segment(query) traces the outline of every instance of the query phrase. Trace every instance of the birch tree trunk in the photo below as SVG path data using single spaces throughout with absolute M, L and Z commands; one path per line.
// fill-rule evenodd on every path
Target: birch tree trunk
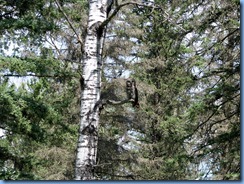
M 107 0 L 89 0 L 89 12 L 87 33 L 84 46 L 84 50 L 85 54 L 84 59 L 82 65 L 82 73 L 81 84 L 82 88 L 81 101 L 81 119 L 80 124 L 75 167 L 75 180 L 89 180 L 94 179 L 94 167 L 96 163 L 98 137 L 97 132 L 99 123 L 99 119 L 98 108 L 100 97 L 101 74 L 102 60 L 101 54 L 103 42 L 103 32 L 104 26 L 100 26 L 107 19 Z

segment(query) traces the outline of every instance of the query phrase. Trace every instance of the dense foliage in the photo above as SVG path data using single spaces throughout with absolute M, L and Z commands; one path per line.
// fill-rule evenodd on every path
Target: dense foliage
M 97 164 L 95 171 L 97 179 L 130 180 L 207 180 L 240 180 L 240 2 L 235 0 L 193 1 L 182 1 L 179 5 L 178 1 L 154 0 L 154 4 L 148 1 L 133 3 L 121 9 L 107 27 L 105 45 L 103 52 L 104 62 L 103 67 L 102 99 L 120 100 L 126 98 L 124 78 L 135 78 L 139 92 L 140 108 L 132 108 L 131 104 L 115 105 L 106 105 L 100 115 L 98 154 Z M 73 179 L 75 152 L 78 133 L 80 102 L 80 63 L 83 54 L 82 49 L 85 36 L 88 5 L 86 0 L 59 0 L 37 1 L 31 3 L 27 0 L 10 1 L 12 0 L 0 1 L 0 122 L 0 129 L 5 132 L 0 138 L 0 179 L 9 180 L 30 180 L 41 179 L 62 180 Z

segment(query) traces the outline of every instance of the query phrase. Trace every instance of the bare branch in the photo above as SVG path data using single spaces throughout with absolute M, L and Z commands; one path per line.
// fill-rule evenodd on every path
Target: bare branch
M 31 74 L 20 75 L 18 74 L 5 74 L 1 76 L 6 77 L 19 77 L 17 78 L 24 77 L 32 77 L 45 78 L 43 77 L 52 78 L 62 77 L 64 76 L 56 75 L 45 75 Z
M 60 56 L 62 56 L 62 55 L 59 48 L 57 46 L 54 42 L 52 38 L 51 33 L 49 39 L 50 37 L 50 42 L 47 38 L 46 36 L 46 41 L 51 45 L 53 46 Z
M 81 47 L 83 47 L 83 43 L 81 38 L 79 34 L 78 34 L 76 30 L 69 19 L 67 15 L 62 8 L 58 1 L 59 0 L 55 0 L 55 2 L 57 5 L 60 11 L 61 11 L 69 25 L 75 34 L 79 43 L 81 44 Z
M 114 10 L 110 16 L 101 24 L 101 28 L 104 28 L 112 19 L 119 11 L 119 10 L 125 6 L 130 5 L 135 5 L 144 7 L 151 8 L 154 10 L 155 9 L 159 9 L 163 11 L 165 15 L 164 14 L 164 18 L 165 18 L 171 23 L 175 25 L 180 28 L 181 30 L 186 31 L 185 29 L 176 24 L 175 23 L 175 21 L 171 19 L 169 15 L 166 11 L 161 8 L 163 7 L 157 6 L 152 4 L 152 5 L 140 3 L 135 1 L 129 1 L 131 2 L 126 2 L 122 4 L 119 4 Z
M 121 105 L 126 103 L 130 103 L 133 101 L 129 100 L 116 101 L 114 100 L 107 100 L 107 103 L 111 105 Z

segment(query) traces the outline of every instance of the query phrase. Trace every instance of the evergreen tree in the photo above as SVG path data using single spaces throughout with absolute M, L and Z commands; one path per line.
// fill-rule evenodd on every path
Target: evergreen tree
M 0 128 L 5 132 L 0 139 L 0 178 L 6 180 L 37 179 L 65 180 L 74 178 L 74 169 L 76 179 L 129 180 L 167 180 L 208 179 L 235 180 L 240 179 L 240 2 L 235 0 L 195 1 L 167 1 L 163 0 L 146 1 L 119 0 L 109 1 L 61 0 L 35 1 L 30 4 L 28 0 L 8 1 L 0 1 L 0 37 L 1 41 L 0 52 Z M 23 84 L 16 86 L 12 83 L 18 79 L 26 80 Z M 139 105 L 132 105 L 137 99 L 135 90 L 139 95 Z M 91 100 L 88 105 L 84 105 L 86 100 Z M 134 87 L 128 90 L 128 83 Z M 93 68 L 87 65 L 94 63 Z M 88 50 L 94 48 L 94 53 Z M 87 144 L 81 146 L 82 141 Z
M 72 28 L 64 30 L 60 28 L 68 25 L 68 21 L 76 21 L 78 24 L 72 24 L 73 28 L 78 25 L 82 16 L 78 16 L 76 10 L 80 12 L 87 9 L 86 3 L 82 1 L 78 1 L 74 4 L 70 2 L 60 3 L 60 7 L 57 5 L 58 1 L 39 1 L 35 4 L 25 7 L 27 9 L 20 15 L 18 6 L 22 6 L 25 1 L 20 1 L 11 3 L 6 0 L 1 7 L 3 11 L 1 23 L 2 34 L 1 39 L 4 43 L 1 48 L 0 68 L 1 70 L 1 127 L 5 134 L 1 139 L 1 178 L 9 180 L 10 179 L 73 179 L 74 162 L 75 156 L 76 141 L 78 134 L 79 112 L 80 101 L 78 100 L 80 95 L 79 81 L 80 75 L 76 70 L 80 67 L 77 63 L 82 51 L 74 47 L 76 41 L 72 32 Z M 69 17 L 64 17 L 69 6 L 73 6 L 76 5 L 76 9 L 69 12 Z M 11 83 L 21 82 L 20 78 L 26 82 L 15 87 Z M 46 26 L 50 24 L 51 27 L 42 27 L 42 22 Z M 47 42 L 51 44 L 49 48 Z
M 239 66 L 240 62 L 239 3 L 235 1 L 215 2 L 194 2 L 187 1 L 181 5 L 161 1 L 156 4 L 158 8 L 152 9 L 140 8 L 137 13 L 143 16 L 141 25 L 145 31 L 144 42 L 148 47 L 147 51 L 142 54 L 144 59 L 135 66 L 135 76 L 146 84 L 151 90 L 146 93 L 147 98 L 144 108 L 142 105 L 142 113 L 140 121 L 145 121 L 146 139 L 143 145 L 144 151 L 140 160 L 144 169 L 139 168 L 139 172 L 142 177 L 153 179 L 217 179 L 238 179 L 240 175 L 240 111 L 239 107 L 240 93 L 240 75 Z M 200 169 L 202 164 L 206 169 Z M 232 145 L 232 141 L 238 143 Z

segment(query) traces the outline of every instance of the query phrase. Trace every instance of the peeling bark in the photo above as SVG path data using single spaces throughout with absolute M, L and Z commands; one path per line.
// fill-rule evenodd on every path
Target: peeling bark
M 82 65 L 82 83 L 81 100 L 81 118 L 79 132 L 79 136 L 77 146 L 77 150 L 75 168 L 75 180 L 90 180 L 95 179 L 94 174 L 94 166 L 96 165 L 97 147 L 98 137 L 97 133 L 99 122 L 99 109 L 95 107 L 100 98 L 102 57 L 101 56 L 103 41 L 103 34 L 105 27 L 100 25 L 107 19 L 107 14 L 105 10 L 107 9 L 107 0 L 89 0 L 89 12 L 87 33 L 84 46 L 84 50 L 85 56 Z

